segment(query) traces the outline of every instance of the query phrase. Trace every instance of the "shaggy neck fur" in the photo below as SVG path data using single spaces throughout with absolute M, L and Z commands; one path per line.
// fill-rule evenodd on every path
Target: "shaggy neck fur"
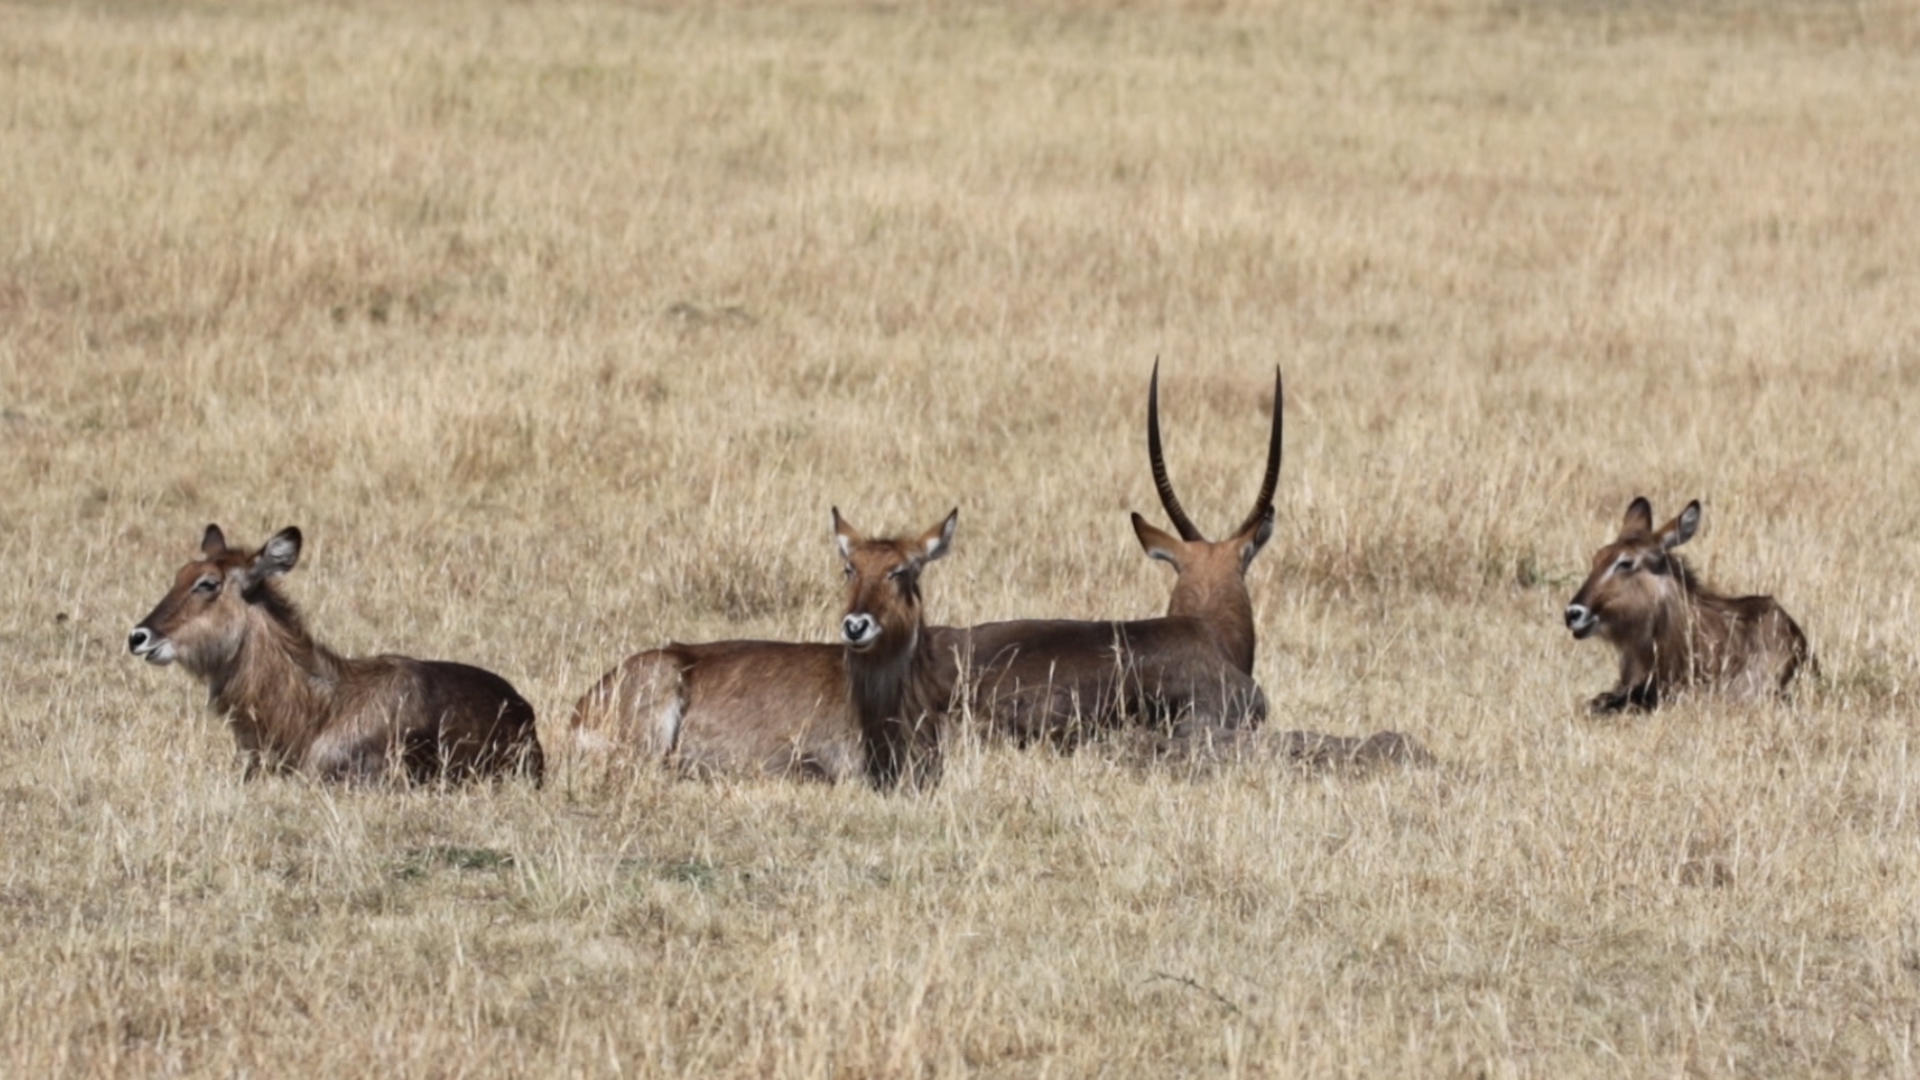
M 242 750 L 260 754 L 270 766 L 295 761 L 316 736 L 329 713 L 333 692 L 345 661 L 313 640 L 295 608 L 270 585 L 261 585 L 248 595 L 244 624 L 230 651 L 202 659 L 190 668 L 208 683 L 212 706 L 226 716 Z
M 1721 645 L 1730 636 L 1736 616 L 1728 600 L 1706 589 L 1690 567 L 1677 556 L 1668 555 L 1668 586 L 1644 627 L 1621 628 L 1632 632 L 1615 639 L 1630 679 L 1652 682 L 1660 686 L 1684 686 L 1697 681 L 1710 671 Z
M 869 774 L 875 783 L 886 787 L 899 781 L 907 770 L 921 770 L 937 742 L 937 715 L 945 704 L 933 683 L 931 650 L 923 624 L 917 620 L 908 633 L 886 632 L 887 639 L 906 639 L 894 648 L 879 647 L 863 653 L 846 649 L 845 662 L 851 705 L 867 748 Z

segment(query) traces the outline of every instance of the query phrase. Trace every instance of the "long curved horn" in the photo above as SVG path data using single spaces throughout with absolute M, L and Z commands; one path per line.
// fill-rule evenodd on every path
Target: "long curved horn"
M 1270 510 L 1282 459 L 1283 391 L 1280 369 L 1276 365 L 1275 380 L 1275 394 L 1268 460 L 1264 480 L 1253 509 L 1246 521 L 1232 535 L 1238 536 L 1254 528 Z
M 1187 516 L 1175 495 L 1164 464 L 1158 418 L 1157 398 L 1158 358 L 1156 358 L 1150 385 L 1148 417 L 1148 446 L 1152 475 L 1163 506 L 1180 537 L 1189 542 L 1204 541 L 1204 537 Z

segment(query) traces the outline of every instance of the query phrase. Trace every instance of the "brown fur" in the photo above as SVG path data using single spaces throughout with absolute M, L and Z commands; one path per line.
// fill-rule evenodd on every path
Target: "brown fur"
M 918 540 L 867 540 L 833 511 L 835 534 L 846 566 L 849 594 L 842 632 L 857 615 L 872 620 L 880 632 L 865 646 L 746 641 L 667 646 L 631 656 L 580 699 L 572 719 L 576 744 L 586 750 L 628 750 L 693 773 L 756 771 L 767 775 L 838 782 L 863 774 L 879 787 L 931 784 L 938 776 L 937 718 L 944 710 L 952 680 L 950 669 L 937 684 L 924 673 L 934 671 L 923 626 L 917 578 L 921 566 L 946 552 L 958 512 Z
M 1165 617 L 1125 622 L 1023 620 L 931 632 L 937 654 L 950 656 L 967 671 L 968 707 L 992 730 L 1023 744 L 1036 741 L 1070 745 L 1087 733 L 1130 725 L 1158 728 L 1166 737 L 1159 749 L 1163 757 L 1190 758 L 1212 754 L 1213 748 L 1249 746 L 1249 734 L 1266 720 L 1269 703 L 1252 676 L 1257 636 L 1245 576 L 1251 562 L 1273 533 L 1273 500 L 1281 459 L 1283 390 L 1277 369 L 1266 473 L 1251 513 L 1227 539 L 1210 542 L 1186 515 L 1167 476 L 1160 444 L 1156 366 L 1149 393 L 1148 452 L 1156 489 L 1177 535 L 1165 532 L 1133 513 L 1135 535 L 1150 558 L 1168 562 L 1177 574 Z M 1411 738 L 1386 731 L 1361 740 L 1306 731 L 1281 735 L 1282 752 L 1291 759 L 1421 762 L 1431 757 Z
M 1725 597 L 1706 588 L 1673 549 L 1689 540 L 1699 524 L 1700 506 L 1696 500 L 1663 528 L 1653 530 L 1651 505 L 1638 497 L 1629 506 L 1618 538 L 1595 553 L 1590 575 L 1568 606 L 1565 620 L 1577 639 L 1598 633 L 1619 653 L 1620 673 L 1616 686 L 1589 702 L 1595 712 L 1652 708 L 1689 688 L 1711 689 L 1744 701 L 1782 694 L 1811 655 L 1802 630 L 1770 596 Z
M 1188 519 L 1167 478 L 1160 447 L 1156 367 L 1150 387 L 1148 422 L 1149 461 L 1161 500 L 1179 535 L 1169 534 L 1133 514 L 1134 533 L 1149 557 L 1170 563 L 1177 575 L 1165 617 L 1125 622 L 1050 620 L 1009 621 L 934 633 L 937 647 L 967 669 L 971 711 L 991 729 L 1023 743 L 1039 740 L 1070 744 L 1086 733 L 1136 723 L 1162 727 L 1182 739 L 1259 725 L 1266 718 L 1267 701 L 1252 677 L 1256 636 L 1244 573 L 1273 530 L 1272 497 L 1280 465 L 1283 397 L 1277 370 L 1266 476 L 1251 515 L 1225 541 L 1208 541 Z
M 843 656 L 836 646 L 746 642 L 668 647 L 632 656 L 579 701 L 572 721 L 577 745 L 587 749 L 630 748 L 660 760 L 839 780 L 860 760 L 876 784 L 929 783 L 938 773 L 940 728 L 955 705 L 1021 744 L 1038 741 L 1070 745 L 1086 733 L 1135 723 L 1159 727 L 1177 740 L 1218 740 L 1265 721 L 1267 700 L 1252 677 L 1256 638 L 1245 570 L 1273 530 L 1272 498 L 1280 461 L 1282 399 L 1278 373 L 1267 472 L 1253 512 L 1227 540 L 1210 542 L 1187 519 L 1166 477 L 1159 446 L 1156 369 L 1149 400 L 1149 455 L 1158 491 L 1180 535 L 1167 534 L 1134 514 L 1135 533 L 1150 557 L 1169 562 L 1178 573 L 1166 617 L 1126 622 L 1019 620 L 959 628 L 923 625 L 917 588 L 918 566 L 944 552 L 955 516 L 915 541 L 867 541 L 834 515 L 850 582 L 849 618 L 909 562 L 912 591 L 881 605 L 898 624 L 884 638 L 889 646 L 870 657 Z M 826 689 L 836 674 L 843 678 L 837 698 Z M 725 691 L 700 686 L 703 680 L 725 684 Z
M 297 772 L 327 780 L 369 781 L 402 776 L 415 782 L 523 773 L 538 782 L 544 765 L 531 706 L 500 676 L 468 665 L 391 655 L 362 658 L 342 657 L 313 640 L 293 605 L 278 591 L 277 579 L 297 563 L 301 541 L 298 529 L 283 530 L 257 551 L 230 549 L 217 525 L 207 527 L 201 557 L 182 567 L 171 590 L 129 636 L 131 651 L 158 665 L 176 661 L 209 686 L 212 706 L 228 720 L 250 777 L 261 770 Z
M 877 786 L 927 786 L 937 781 L 940 772 L 939 729 L 953 698 L 956 669 L 944 660 L 925 624 L 918 577 L 925 564 L 947 554 L 957 522 L 957 509 L 933 528 L 913 539 L 866 539 L 834 510 L 834 525 L 848 580 L 848 602 L 842 625 L 848 698 L 863 739 L 869 776 Z
M 692 645 L 674 644 L 633 655 L 609 673 L 577 703 L 571 724 L 577 746 L 587 750 L 631 752 L 698 776 L 753 770 L 768 775 L 839 782 L 861 774 L 865 764 L 858 729 L 849 713 L 841 647 L 836 645 L 737 640 Z

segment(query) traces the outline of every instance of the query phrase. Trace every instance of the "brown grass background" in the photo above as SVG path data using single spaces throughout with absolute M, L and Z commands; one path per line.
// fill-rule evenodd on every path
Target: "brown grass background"
M 0 1052 L 7 1075 L 1622 1075 L 1915 1075 L 1920 1012 L 1920 825 L 1914 808 L 1920 389 L 1920 15 L 1910 3 L 1303 3 L 958 5 L 4 4 L 0 8 Z M 936 620 L 1155 614 L 1170 576 L 1140 556 L 1125 511 L 1158 513 L 1141 448 L 1146 372 L 1159 356 L 1172 474 L 1203 529 L 1236 523 L 1257 486 L 1274 364 L 1288 377 L 1278 532 L 1250 575 L 1276 724 L 1346 733 L 1406 729 L 1442 757 L 1439 768 L 1350 778 L 1252 764 L 1193 779 L 1079 757 L 964 746 L 930 796 L 559 768 L 545 789 L 396 794 L 241 781 L 198 687 L 128 658 L 123 641 L 213 520 L 246 541 L 298 523 L 310 546 L 288 589 L 334 647 L 463 659 L 502 671 L 536 702 L 551 746 L 573 698 L 621 655 L 671 637 L 829 637 L 838 610 L 828 506 L 872 531 L 923 528 L 959 505 L 957 552 L 926 578 Z M 1788 705 L 1744 710 L 1700 699 L 1650 717 L 1594 723 L 1579 706 L 1613 676 L 1604 647 L 1569 640 L 1559 610 L 1635 493 L 1664 513 L 1705 500 L 1695 564 L 1730 591 L 1775 593 L 1810 633 L 1825 671 Z

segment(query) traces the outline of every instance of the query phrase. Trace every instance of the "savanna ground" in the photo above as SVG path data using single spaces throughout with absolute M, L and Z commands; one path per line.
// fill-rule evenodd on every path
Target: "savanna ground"
M 1915 1075 L 1920 1013 L 1920 812 L 1914 797 L 1920 529 L 1919 13 L 1908 4 L 1323 3 L 1285 5 L 784 6 L 11 4 L 0 8 L 0 1050 L 6 1075 L 1485 1075 Z M 1275 724 L 1352 734 L 1392 726 L 1424 739 L 1441 766 L 1361 776 L 1302 776 L 1273 763 L 1189 776 L 967 743 L 930 795 L 556 767 L 547 787 L 393 794 L 240 779 L 199 686 L 128 657 L 125 638 L 214 520 L 249 542 L 298 523 L 310 547 L 287 589 L 336 648 L 468 659 L 506 673 L 535 703 L 556 750 L 571 701 L 621 655 L 670 637 L 831 637 L 840 602 L 828 507 L 875 531 L 926 527 L 959 506 L 957 552 L 926 575 L 935 620 L 1155 614 L 1171 577 L 1137 550 L 1125 511 L 1160 519 L 1143 453 L 1144 386 L 1161 356 L 1171 471 L 1202 528 L 1230 528 L 1257 486 L 1276 362 L 1288 377 L 1278 533 L 1250 574 Z M 1666 514 L 1705 500 L 1695 565 L 1732 591 L 1775 593 L 1809 631 L 1825 669 L 1788 704 L 1744 710 L 1698 699 L 1652 716 L 1597 723 L 1580 706 L 1613 676 L 1604 646 L 1570 641 L 1559 613 L 1635 493 Z

